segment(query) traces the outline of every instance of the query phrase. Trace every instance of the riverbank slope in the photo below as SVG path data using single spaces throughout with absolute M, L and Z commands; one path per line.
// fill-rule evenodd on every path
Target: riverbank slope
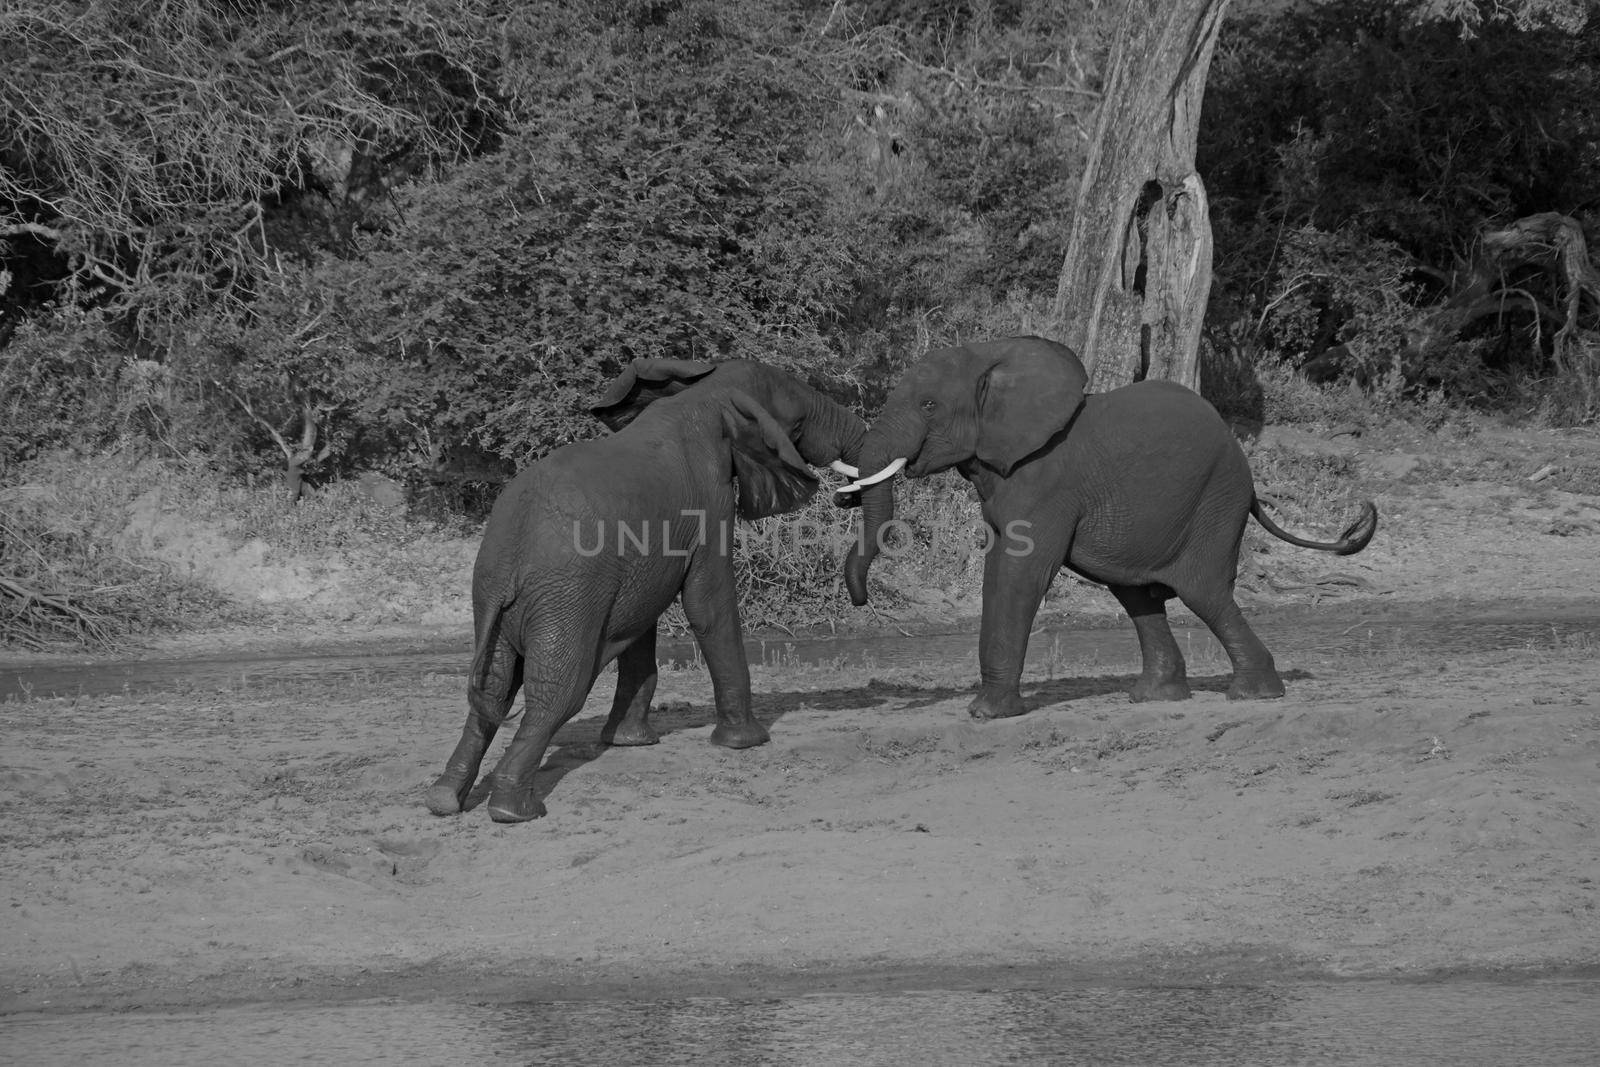
M 1421 975 L 1449 969 L 1587 968 L 1600 962 L 1600 849 L 1593 784 L 1600 769 L 1600 640 L 1587 620 L 1600 604 L 1600 462 L 1593 436 L 1523 434 L 1500 443 L 1474 438 L 1475 467 L 1391 443 L 1353 458 L 1384 519 L 1370 551 L 1340 560 L 1253 538 L 1241 569 L 1242 598 L 1287 675 L 1289 696 L 1265 703 L 1226 701 L 1226 661 L 1203 639 L 1188 649 L 1197 695 L 1185 704 L 1131 705 L 1124 694 L 1138 663 L 1130 629 L 1124 656 L 1082 658 L 1067 643 L 1027 677 L 1028 715 L 983 725 L 965 719 L 976 653 L 890 667 L 769 661 L 754 668 L 757 704 L 773 743 L 740 753 L 710 746 L 710 681 L 699 670 L 664 671 L 657 699 L 660 746 L 610 750 L 597 742 L 611 690 L 606 678 L 553 746 L 542 781 L 550 816 L 525 826 L 495 826 L 481 809 L 438 820 L 419 803 L 465 714 L 459 677 L 396 679 L 374 675 L 0 704 L 4 923 L 0 930 L 0 1011 L 339 997 L 665 995 L 864 985 L 1023 982 L 1067 975 L 1200 981 L 1297 974 Z M 1420 636 L 1434 621 L 1491 615 L 1560 622 L 1443 653 Z M 302 629 L 186 636 L 150 655 L 362 636 L 336 622 Z M 1375 619 L 1413 621 L 1416 637 L 1362 641 Z M 1312 617 L 1340 636 L 1321 649 L 1291 640 Z M 1076 588 L 1087 618 L 1104 623 L 1109 596 Z M 1552 461 L 1566 466 L 1560 483 L 1526 477 Z

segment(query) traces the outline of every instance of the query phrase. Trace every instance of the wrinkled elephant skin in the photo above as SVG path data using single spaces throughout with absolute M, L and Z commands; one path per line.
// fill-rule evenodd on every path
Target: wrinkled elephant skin
M 717 719 L 710 740 L 728 748 L 746 748 L 767 742 L 769 732 L 752 714 L 749 677 L 735 595 L 733 522 L 792 511 L 813 496 L 818 482 L 809 464 L 854 463 L 865 426 L 857 417 L 798 380 L 758 363 L 639 359 L 625 369 L 593 412 L 616 433 L 560 448 L 507 483 L 487 522 L 473 575 L 475 647 L 468 687 L 469 710 L 460 740 L 424 800 L 434 814 L 455 815 L 468 804 L 484 755 L 521 688 L 526 706 L 516 733 L 488 779 L 488 812 L 496 822 L 521 822 L 546 814 L 534 781 L 551 738 L 583 705 L 601 669 L 617 660 L 617 690 L 600 738 L 612 745 L 648 745 L 659 738 L 647 719 L 658 675 L 655 657 L 658 617 L 679 596 L 712 678 Z
M 991 537 L 985 560 L 980 648 L 980 691 L 968 710 L 977 719 L 1010 717 L 1025 711 L 1018 686 L 1029 635 L 1041 600 L 1061 566 L 1108 587 L 1133 620 L 1142 653 L 1143 670 L 1130 695 L 1137 701 L 1186 699 L 1190 694 L 1185 665 L 1166 618 L 1166 601 L 1176 596 L 1210 628 L 1229 655 L 1234 673 L 1228 696 L 1238 699 L 1281 697 L 1285 690 L 1272 656 L 1246 622 L 1233 595 L 1245 522 L 1253 515 L 1271 534 L 1298 546 L 1342 554 L 1360 552 L 1375 534 L 1378 513 L 1370 502 L 1336 542 L 1319 542 L 1292 535 L 1272 522 L 1257 496 L 1246 457 L 1224 421 L 1202 397 L 1175 382 L 1144 381 L 1102 394 L 1084 394 L 1088 375 L 1072 350 L 1044 339 L 1023 337 L 936 350 L 906 371 L 861 446 L 858 479 L 841 505 L 858 493 L 863 511 L 863 534 L 845 562 L 845 580 L 855 604 L 866 603 L 868 570 L 894 512 L 892 480 L 868 481 L 901 459 L 908 476 L 919 477 L 954 466 L 975 487 Z

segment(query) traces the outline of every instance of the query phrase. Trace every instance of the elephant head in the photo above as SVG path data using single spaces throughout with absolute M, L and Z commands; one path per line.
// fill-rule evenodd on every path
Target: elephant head
M 816 466 L 830 465 L 850 477 L 856 477 L 858 455 L 867 426 L 859 417 L 802 381 L 777 368 L 749 360 L 709 361 L 636 357 L 613 382 L 602 399 L 589 410 L 613 431 L 623 428 L 652 402 L 687 390 L 740 392 L 760 405 L 782 429 L 807 463 Z
M 740 390 L 730 389 L 711 398 L 711 402 L 720 404 L 723 426 L 738 487 L 736 510 L 741 518 L 753 520 L 792 511 L 804 505 L 814 494 L 819 482 L 792 443 L 789 434 L 761 404 Z
M 1067 426 L 1083 403 L 1088 375 L 1073 350 L 1039 337 L 1020 337 L 939 349 L 927 354 L 900 379 L 862 443 L 859 456 L 860 480 L 840 491 L 839 503 L 851 506 L 858 491 L 863 512 L 862 535 L 848 553 L 844 577 L 854 605 L 867 603 L 867 572 L 880 547 L 881 530 L 895 515 L 891 477 L 902 468 L 908 477 L 920 477 L 973 461 L 1005 476 Z

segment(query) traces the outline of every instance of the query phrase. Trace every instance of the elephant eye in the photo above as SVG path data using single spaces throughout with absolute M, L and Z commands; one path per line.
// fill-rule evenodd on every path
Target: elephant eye
M 923 411 L 930 414 L 936 410 L 937 404 L 935 400 L 931 399 L 925 399 L 921 405 Z

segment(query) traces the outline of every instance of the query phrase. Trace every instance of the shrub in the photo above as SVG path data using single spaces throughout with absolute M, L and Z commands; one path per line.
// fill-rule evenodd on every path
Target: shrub
M 125 360 L 124 351 L 100 315 L 66 311 L 50 317 L 23 322 L 0 353 L 0 483 L 10 466 L 49 451 L 76 446 L 93 449 L 114 440 L 126 419 L 126 408 L 118 402 L 118 379 Z
M 1080 49 L 1095 57 L 1099 22 L 1088 4 L 1012 5 L 925 5 L 890 2 L 850 8 L 854 35 L 828 55 L 845 89 L 828 131 L 815 140 L 813 172 L 828 192 L 820 222 L 851 253 L 854 297 L 828 332 L 834 344 L 855 359 L 862 370 L 868 407 L 878 403 L 899 372 L 928 345 L 1018 331 L 1018 305 L 1047 309 L 1056 289 L 1069 217 L 1094 102 Z
M 827 483 L 805 507 L 793 513 L 739 525 L 734 556 L 742 624 L 746 629 L 830 626 L 870 621 L 873 615 L 852 606 L 842 584 L 842 559 L 859 533 L 859 512 L 835 506 Z M 982 563 L 978 506 L 968 498 L 966 483 L 953 473 L 896 485 L 897 517 L 911 532 L 910 542 L 897 542 L 876 561 L 871 572 L 871 591 L 876 609 L 898 610 L 933 593 L 958 596 L 975 594 L 981 585 Z M 688 631 L 681 609 L 675 605 L 664 618 L 667 630 L 681 634 Z
M 482 77 L 497 53 L 493 5 L 467 0 L 397 4 L 359 0 L 332 6 L 197 0 L 132 5 L 72 0 L 31 0 L 0 9 L 0 237 L 17 240 L 19 251 L 54 262 L 16 302 L 40 299 L 117 307 L 135 314 L 144 325 L 169 325 L 222 303 L 248 304 L 256 281 L 297 237 L 325 247 L 383 197 L 371 195 L 403 172 L 480 147 L 498 108 Z
M 1419 306 L 1453 294 L 1433 284 L 1469 258 L 1487 225 L 1585 204 L 1600 176 L 1594 110 L 1586 104 L 1600 91 L 1600 23 L 1582 18 L 1577 5 L 1448 5 L 1363 0 L 1348 4 L 1258 5 L 1234 18 L 1219 42 L 1205 97 L 1198 162 L 1210 190 L 1218 266 L 1210 317 L 1213 328 L 1246 319 L 1263 349 L 1294 364 L 1330 354 L 1328 370 L 1357 377 L 1392 407 L 1403 393 L 1442 387 L 1451 398 L 1486 397 L 1509 372 L 1539 375 L 1550 365 L 1549 331 L 1517 333 L 1498 344 L 1442 344 L 1430 352 L 1408 343 L 1407 331 L 1423 322 Z M 1535 285 L 1514 277 L 1501 284 L 1555 304 Z M 1510 9 L 1528 17 L 1503 18 Z
M 163 468 L 127 453 L 112 452 L 86 462 L 64 452 L 43 456 L 14 468 L 0 488 L 0 644 L 37 649 L 63 644 L 102 648 L 119 648 L 139 635 L 224 618 L 229 609 L 222 596 L 164 564 L 126 552 L 118 543 L 132 500 L 163 480 Z
M 823 341 L 821 327 L 848 298 L 847 255 L 813 220 L 821 214 L 821 193 L 799 169 L 817 106 L 803 70 L 766 48 L 761 12 L 700 3 L 632 7 L 620 21 L 598 7 L 543 11 L 539 26 L 514 24 L 546 66 L 520 55 L 504 74 L 516 89 L 521 125 L 506 134 L 500 151 L 399 191 L 401 225 L 365 240 L 359 259 L 320 259 L 308 285 L 309 305 L 265 315 L 281 336 L 318 317 L 317 335 L 337 373 L 324 381 L 325 401 L 366 445 L 422 458 L 446 445 L 467 441 L 521 462 L 596 431 L 583 409 L 634 356 L 753 357 L 821 381 L 846 382 L 852 375 Z

